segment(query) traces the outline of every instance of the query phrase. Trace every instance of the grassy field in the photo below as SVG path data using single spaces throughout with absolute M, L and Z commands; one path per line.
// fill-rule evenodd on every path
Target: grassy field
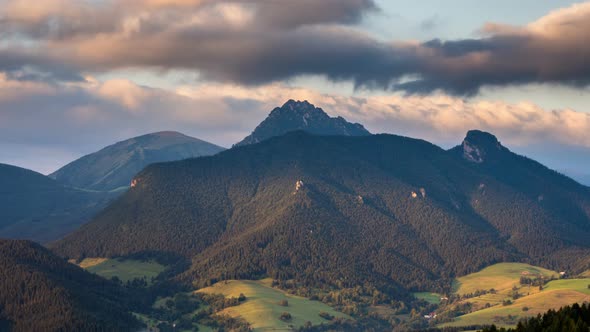
M 590 278 L 583 279 L 571 279 L 555 280 L 547 283 L 544 290 L 546 291 L 559 290 L 574 290 L 585 294 L 590 296 L 590 289 L 588 288 L 590 284 Z
M 471 303 L 476 311 L 456 318 L 454 322 L 444 324 L 440 327 L 453 326 L 463 326 L 479 324 L 493 324 L 506 327 L 515 325 L 521 318 L 543 313 L 550 309 L 557 309 L 563 306 L 590 300 L 590 290 L 588 286 L 590 279 L 572 279 L 554 280 L 547 283 L 541 291 L 538 287 L 521 286 L 519 281 L 522 274 L 535 275 L 542 275 L 546 278 L 559 277 L 557 272 L 525 264 L 515 263 L 501 263 L 489 267 L 479 272 L 462 277 L 457 280 L 455 289 L 457 294 L 468 294 L 473 293 L 477 290 L 488 290 L 492 288 L 496 290 L 495 294 L 485 294 L 477 297 L 469 298 L 462 301 Z M 502 301 L 510 298 L 510 293 L 516 288 L 521 297 L 513 301 L 511 305 L 502 306 Z M 492 306 L 488 308 L 483 308 L 486 305 Z
M 198 290 L 200 292 L 215 294 L 222 294 L 227 297 L 238 297 L 241 292 L 246 296 L 246 301 L 238 306 L 227 308 L 221 312 L 234 317 L 240 317 L 249 322 L 255 331 L 290 331 L 294 328 L 302 326 L 308 321 L 315 325 L 329 322 L 318 315 L 321 312 L 325 312 L 335 317 L 350 318 L 350 317 L 342 313 L 336 311 L 330 307 L 318 301 L 312 301 L 308 299 L 291 295 L 270 286 L 272 280 L 266 279 L 259 281 L 234 281 L 220 282 L 210 287 Z M 289 312 L 292 317 L 291 321 L 287 322 L 280 320 L 279 317 L 284 312 Z M 278 303 L 283 300 L 288 301 L 288 306 L 282 306 Z
M 463 326 L 479 324 L 494 324 L 505 327 L 514 326 L 521 318 L 535 315 L 545 312 L 550 309 L 557 309 L 561 307 L 575 303 L 580 303 L 590 300 L 590 295 L 574 290 L 560 289 L 558 290 L 544 290 L 538 293 L 515 300 L 512 305 L 505 306 L 499 305 L 486 309 L 481 310 L 459 317 L 452 323 L 443 324 L 443 326 Z M 524 307 L 528 311 L 523 311 Z M 513 318 L 508 319 L 509 315 Z
M 82 262 L 77 263 L 77 265 L 85 269 L 87 269 L 91 267 L 102 263 L 109 259 L 105 258 L 86 258 L 81 261 Z M 70 260 L 70 263 L 76 264 L 76 262 L 72 260 Z
M 99 275 L 105 278 L 109 279 L 115 276 L 122 280 L 124 282 L 137 278 L 141 278 L 145 277 L 148 283 L 150 282 L 151 278 L 156 276 L 165 270 L 165 266 L 152 261 L 143 262 L 138 260 L 122 259 L 116 258 L 118 259 L 111 259 L 105 260 L 97 264 L 92 265 L 85 267 L 88 271 Z
M 531 275 L 537 275 L 541 274 L 548 279 L 553 276 L 557 278 L 559 275 L 557 272 L 522 263 L 500 263 L 488 267 L 478 272 L 461 277 L 457 279 L 455 290 L 458 295 L 466 294 L 475 292 L 477 290 L 488 290 L 493 288 L 500 292 L 507 289 L 510 289 L 514 286 L 519 284 L 520 277 L 524 273 Z
M 520 263 L 499 263 L 486 268 L 480 271 L 457 279 L 455 283 L 455 293 L 460 295 L 471 294 L 479 290 L 484 290 L 489 291 L 494 288 L 495 293 L 489 293 L 476 297 L 472 297 L 465 301 L 473 304 L 475 310 L 483 309 L 486 306 L 493 306 L 502 304 L 503 301 L 511 298 L 510 294 L 514 287 L 518 288 L 518 293 L 525 297 L 539 292 L 538 287 L 520 286 L 520 279 L 521 275 L 525 274 L 529 276 L 538 275 L 542 275 L 549 280 L 552 277 L 558 278 L 557 272 L 526 264 Z
M 423 292 L 418 292 L 420 293 L 415 293 L 413 294 L 416 298 L 424 300 L 432 304 L 440 304 L 442 295 L 437 293 Z

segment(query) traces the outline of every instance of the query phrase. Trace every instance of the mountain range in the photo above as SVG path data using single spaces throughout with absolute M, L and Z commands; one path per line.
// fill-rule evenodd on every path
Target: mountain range
M 131 178 L 148 165 L 152 163 L 178 160 L 214 154 L 225 149 L 221 147 L 177 132 L 165 131 L 145 135 L 125 140 L 106 147 L 97 152 L 82 157 L 68 164 L 48 176 L 59 182 L 71 187 L 100 191 L 108 191 L 130 186 Z
M 446 151 L 426 141 L 391 135 L 349 136 L 318 136 L 298 131 L 255 144 L 233 148 L 213 156 L 151 165 L 134 178 L 136 186 L 98 215 L 94 220 L 52 246 L 57 253 L 68 258 L 111 257 L 146 251 L 174 252 L 192 258 L 192 267 L 180 278 L 198 285 L 229 278 L 253 279 L 265 276 L 298 280 L 314 287 L 352 286 L 369 282 L 382 289 L 449 289 L 451 276 L 466 274 L 499 261 L 525 261 L 562 269 L 581 270 L 590 263 L 590 189 L 530 159 L 514 154 L 489 133 L 471 130 L 461 145 Z
M 310 103 L 290 100 L 270 114 L 249 136 L 228 150 L 172 132 L 156 133 L 121 142 L 78 160 L 54 173 L 55 180 L 37 173 L 6 165 L 0 165 L 0 195 L 7 208 L 0 210 L 0 236 L 25 237 L 47 240 L 64 237 L 48 244 L 49 250 L 31 242 L 0 240 L 0 305 L 0 328 L 19 330 L 130 330 L 140 324 L 129 314 L 131 291 L 146 297 L 133 308 L 165 317 L 165 310 L 151 306 L 158 295 L 157 286 L 123 286 L 86 273 L 65 260 L 80 262 L 85 258 L 115 258 L 108 264 L 139 257 L 148 263 L 151 257 L 172 257 L 175 265 L 158 279 L 168 285 L 167 292 L 194 290 L 223 280 L 272 278 L 274 285 L 308 297 L 322 295 L 324 303 L 346 306 L 388 305 L 402 313 L 405 307 L 429 309 L 411 294 L 419 290 L 451 295 L 456 278 L 499 262 L 524 262 L 574 274 L 590 270 L 590 188 L 511 150 L 490 133 L 472 129 L 456 147 L 446 150 L 423 140 L 387 134 L 371 135 L 363 126 L 332 117 Z M 363 313 L 375 330 L 396 325 Z M 339 307 L 354 316 L 360 309 Z

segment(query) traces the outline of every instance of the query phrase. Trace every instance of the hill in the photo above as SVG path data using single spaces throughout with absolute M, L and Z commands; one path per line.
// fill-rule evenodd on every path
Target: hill
M 520 281 L 521 276 L 543 276 L 546 280 L 559 277 L 557 272 L 521 263 L 499 263 L 485 268 L 480 271 L 458 278 L 455 287 L 455 294 L 462 295 L 472 294 L 480 290 L 484 290 L 495 289 L 494 294 L 488 294 L 484 297 L 478 297 L 478 300 L 500 303 L 505 298 L 509 296 L 508 294 L 514 286 L 518 286 Z
M 590 300 L 590 279 L 559 279 L 559 273 L 538 267 L 520 263 L 501 263 L 493 265 L 482 270 L 457 279 L 455 292 L 450 297 L 452 303 L 444 303 L 439 312 L 438 319 L 448 316 L 446 312 L 459 310 L 468 312 L 450 321 L 446 320 L 441 326 L 448 327 L 496 325 L 507 327 L 514 326 L 523 318 L 536 316 L 549 310 L 576 303 L 583 303 Z M 532 285 L 528 280 L 534 280 Z
M 30 331 L 127 331 L 141 327 L 139 322 L 128 313 L 127 300 L 128 295 L 124 289 L 116 284 L 86 272 L 80 268 L 61 259 L 39 245 L 32 242 L 13 240 L 0 240 L 0 330 Z
M 306 101 L 299 101 L 289 100 L 281 107 L 275 108 L 264 121 L 259 124 L 251 134 L 234 146 L 240 146 L 257 143 L 272 137 L 280 136 L 293 131 L 301 130 L 318 135 L 364 136 L 371 135 L 363 126 L 357 123 L 350 123 L 341 117 L 332 118 L 320 108 L 318 108 Z
M 117 193 L 103 193 L 80 190 L 66 187 L 43 175 L 29 170 L 4 164 L 0 164 L 0 214 L 0 237 L 9 238 L 29 239 L 41 242 L 46 242 L 57 239 L 72 231 L 92 218 L 97 212 L 103 208 L 115 197 Z
M 151 163 L 180 160 L 190 158 L 215 154 L 225 149 L 207 142 L 175 132 L 158 132 L 129 139 L 104 148 L 99 151 L 85 156 L 61 168 L 49 176 L 66 186 L 101 191 L 107 191 L 129 186 L 132 178 L 140 171 Z
M 535 261 L 547 267 L 582 270 L 582 258 L 589 255 L 590 197 L 588 189 L 502 147 L 503 172 L 493 167 L 495 154 L 486 152 L 484 163 L 473 163 L 455 150 L 446 151 L 425 141 L 390 135 L 352 137 L 336 136 L 316 136 L 303 132 L 295 132 L 255 144 L 231 149 L 214 156 L 149 166 L 135 178 L 137 185 L 89 223 L 52 247 L 61 255 L 69 257 L 110 257 L 148 250 L 176 252 L 192 258 L 192 268 L 181 277 L 198 286 L 225 279 L 255 279 L 267 276 L 280 280 L 295 279 L 301 286 L 344 288 L 370 284 L 389 294 L 398 293 L 401 288 L 416 290 L 449 291 L 453 277 L 467 274 L 499 261 Z M 472 142 L 479 150 L 488 149 L 484 142 Z
M 313 325 L 328 324 L 331 316 L 346 319 L 352 319 L 348 316 L 335 310 L 323 303 L 292 295 L 278 289 L 271 287 L 272 280 L 267 280 L 257 281 L 247 281 L 233 280 L 221 282 L 206 288 L 197 291 L 201 293 L 214 294 L 221 294 L 228 298 L 238 298 L 242 293 L 246 299 L 242 304 L 224 309 L 220 314 L 226 314 L 232 317 L 244 318 L 250 324 L 254 331 L 275 331 L 279 330 L 288 331 L 292 330 L 291 326 L 296 329 L 303 326 L 310 321 Z M 292 315 L 290 320 L 280 320 L 281 315 L 284 311 Z M 320 317 L 320 313 L 324 313 L 325 318 Z

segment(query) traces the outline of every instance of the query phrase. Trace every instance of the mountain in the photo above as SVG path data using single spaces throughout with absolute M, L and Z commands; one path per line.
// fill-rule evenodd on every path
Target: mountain
M 210 157 L 151 165 L 135 177 L 136 185 L 89 223 L 52 246 L 54 250 L 65 257 L 111 257 L 149 250 L 175 252 L 192 258 L 192 267 L 181 278 L 198 286 L 229 278 L 247 279 L 268 276 L 283 280 L 293 279 L 309 287 L 351 287 L 361 285 L 374 285 L 387 293 L 402 289 L 449 289 L 452 276 L 473 272 L 490 264 L 503 261 L 523 261 L 569 270 L 582 269 L 590 254 L 590 189 L 529 159 L 513 154 L 488 133 L 470 132 L 462 146 L 446 151 L 425 141 L 392 135 L 376 135 L 355 137 L 335 136 L 317 136 L 298 131 L 255 144 L 234 148 Z
M 0 237 L 10 238 L 29 239 L 41 242 L 45 242 L 57 239 L 68 233 L 87 221 L 108 204 L 117 195 L 113 193 L 105 193 L 85 191 L 66 187 L 43 175 L 33 171 L 9 165 L 0 164 L 0 226 Z
M 116 284 L 89 273 L 53 254 L 41 246 L 30 241 L 0 240 L 0 331 L 127 331 L 140 328 L 139 322 L 128 313 L 127 302 L 128 295 L 125 289 Z
M 50 177 L 67 186 L 102 191 L 107 191 L 129 186 L 133 176 L 151 163 L 179 160 L 208 155 L 213 155 L 225 149 L 207 142 L 175 132 L 166 131 L 149 134 L 122 141 L 91 154 L 85 156 L 63 167 L 50 175 Z
M 476 130 L 468 132 L 462 144 L 448 151 L 456 158 L 465 162 L 470 168 L 495 180 L 489 184 L 482 182 L 477 194 L 473 196 L 478 213 L 497 229 L 502 236 L 508 237 L 511 244 L 530 255 L 536 256 L 550 248 L 556 249 L 568 243 L 579 245 L 584 237 L 590 238 L 589 232 L 590 207 L 588 203 L 590 189 L 563 175 L 529 158 L 515 154 L 501 144 L 494 135 Z M 514 188 L 516 192 L 510 196 L 503 194 L 505 187 Z M 490 195 L 498 198 L 494 202 L 487 199 Z M 527 242 L 528 249 L 522 244 Z
M 340 117 L 333 118 L 327 115 L 321 108 L 317 108 L 313 105 L 306 101 L 300 101 L 288 100 L 282 107 L 278 107 L 271 111 L 268 117 L 256 127 L 252 134 L 248 136 L 234 146 L 240 146 L 257 143 L 272 137 L 279 136 L 292 131 L 301 130 L 318 135 L 364 136 L 371 134 L 360 124 L 347 122 L 344 118 Z

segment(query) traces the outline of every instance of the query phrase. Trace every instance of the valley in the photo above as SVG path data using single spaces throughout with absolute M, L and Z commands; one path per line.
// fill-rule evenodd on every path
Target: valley
M 447 150 L 423 140 L 388 134 L 371 135 L 363 126 L 330 116 L 307 102 L 290 101 L 272 111 L 253 133 L 227 151 L 174 132 L 160 132 L 122 141 L 64 167 L 54 179 L 22 169 L 10 167 L 0 168 L 12 182 L 4 196 L 22 203 L 20 209 L 8 210 L 12 215 L 27 216 L 30 192 L 45 193 L 36 201 L 46 229 L 63 230 L 60 224 L 46 221 L 56 199 L 67 208 L 78 199 L 129 183 L 129 189 L 117 192 L 94 210 L 87 223 L 80 219 L 65 236 L 36 249 L 56 266 L 66 265 L 75 278 L 70 280 L 51 269 L 41 269 L 31 283 L 48 281 L 47 293 L 60 286 L 65 290 L 59 311 L 79 304 L 84 310 L 66 317 L 94 316 L 92 324 L 120 330 L 142 325 L 151 331 L 364 331 L 446 329 L 450 331 L 476 329 L 488 326 L 513 327 L 522 319 L 568 305 L 590 301 L 590 241 L 590 189 L 526 157 L 514 153 L 490 133 L 470 129 L 461 143 Z M 0 323 L 24 327 L 28 322 L 14 313 L 29 302 L 5 302 L 12 311 L 0 316 Z M 28 250 L 9 244 L 5 271 L 22 270 L 22 258 Z M 31 185 L 19 196 L 13 194 L 19 179 Z M 170 160 L 161 163 L 147 157 L 157 150 Z M 114 328 L 103 317 L 113 310 L 118 310 Z M 37 315 L 32 326 L 41 326 L 45 319 Z M 78 294 L 85 288 L 93 294 L 87 297 Z M 189 153 L 208 154 L 184 159 Z M 24 299 L 34 301 L 25 291 Z M 110 309 L 111 301 L 121 301 Z M 68 185 L 86 186 L 79 190 Z
M 386 310 L 387 306 L 358 303 L 366 313 L 349 315 L 337 310 L 350 310 L 332 301 L 326 300 L 320 292 L 312 300 L 295 294 L 297 290 L 287 288 L 281 289 L 276 281 L 270 278 L 258 280 L 224 280 L 207 287 L 166 297 L 159 297 L 153 304 L 153 308 L 183 313 L 169 316 L 177 319 L 165 320 L 166 316 L 152 317 L 148 314 L 134 313 L 140 320 L 155 329 L 159 324 L 185 324 L 189 321 L 201 331 L 213 331 L 217 329 L 214 317 L 228 317 L 246 322 L 255 331 L 290 331 L 294 329 L 317 326 L 337 326 L 347 321 L 351 323 L 358 319 L 365 320 L 373 315 L 386 319 L 418 322 L 420 326 L 445 328 L 452 327 L 469 329 L 475 326 L 495 325 L 499 327 L 514 327 L 521 319 L 534 316 L 575 303 L 590 303 L 590 279 L 581 275 L 561 280 L 558 272 L 522 263 L 499 263 L 485 268 L 480 271 L 458 278 L 453 283 L 453 291 L 447 295 L 427 292 L 413 294 L 417 299 L 431 303 L 420 312 L 404 314 L 399 310 Z M 86 259 L 79 264 L 89 271 L 109 279 L 116 277 L 125 283 L 135 278 L 149 280 L 163 270 L 163 266 L 156 263 L 129 259 L 120 260 Z M 226 307 L 216 304 L 218 310 L 211 310 L 211 306 L 201 297 L 193 297 L 205 294 L 237 301 Z M 176 301 L 185 302 L 191 298 L 188 312 L 181 304 L 169 304 Z M 544 280 L 539 285 L 521 284 L 530 280 Z
M 590 332 L 590 0 L 543 1 L 329 0 L 0 0 L 0 332 Z

